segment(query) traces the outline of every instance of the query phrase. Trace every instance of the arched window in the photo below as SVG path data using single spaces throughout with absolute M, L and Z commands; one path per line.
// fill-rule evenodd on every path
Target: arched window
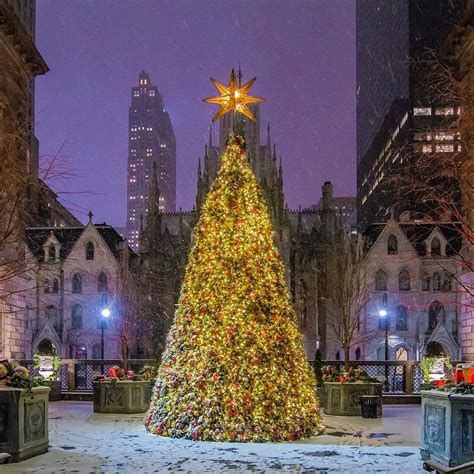
M 50 283 L 48 279 L 47 278 L 44 282 L 44 293 L 46 294 L 50 293 L 51 289 L 50 287 Z
M 393 255 L 397 254 L 398 250 L 398 243 L 397 239 L 395 235 L 391 234 L 388 238 L 387 243 L 387 251 L 388 255 Z
M 360 347 L 357 347 L 355 351 L 355 356 L 356 360 L 360 360 L 361 358 L 361 351 Z
M 396 353 L 396 360 L 399 361 L 407 361 L 408 359 L 408 352 L 406 348 L 402 346 L 401 346 L 397 348 Z
M 422 291 L 430 291 L 430 276 L 429 274 L 425 272 L 422 277 Z
M 57 278 L 53 279 L 52 284 L 51 292 L 54 293 L 58 293 L 59 289 L 59 282 Z
M 428 316 L 428 329 L 433 330 L 437 325 L 440 320 L 445 320 L 445 313 L 444 306 L 438 301 L 434 301 L 430 306 Z
M 58 311 L 56 307 L 53 305 L 48 305 L 46 309 L 46 317 L 47 319 L 55 329 L 58 329 L 59 325 L 58 315 Z
M 86 250 L 85 254 L 86 260 L 94 260 L 94 255 L 95 251 L 93 242 L 89 241 L 88 241 L 86 245 Z
M 72 308 L 71 314 L 72 324 L 72 328 L 75 329 L 82 329 L 83 324 L 82 321 L 82 309 L 81 305 L 77 304 L 75 304 Z
M 338 361 L 341 360 L 340 353 L 338 350 L 335 355 L 335 359 Z
M 387 293 L 384 293 L 382 299 L 382 303 L 385 308 L 387 307 L 388 302 L 388 298 Z
M 431 254 L 434 255 L 441 255 L 441 247 L 439 239 L 436 237 L 434 237 L 431 242 Z
M 399 331 L 407 331 L 408 327 L 407 328 L 408 324 L 407 319 L 408 321 L 407 308 L 401 305 L 396 308 L 396 330 Z
M 72 281 L 72 293 L 82 293 L 82 277 L 79 273 L 75 273 L 73 276 Z
M 451 282 L 451 277 L 446 271 L 444 274 L 442 286 L 442 291 L 451 291 L 452 287 Z
M 433 275 L 433 291 L 441 291 L 441 278 L 439 273 L 437 272 L 436 271 Z
M 107 292 L 108 290 L 108 285 L 107 276 L 104 272 L 100 272 L 98 276 L 97 291 L 100 292 Z
M 54 245 L 52 244 L 51 244 L 48 249 L 48 255 L 49 261 L 55 261 L 56 259 L 56 250 Z
M 399 274 L 399 290 L 402 291 L 409 291 L 410 289 L 410 277 L 409 272 L 405 269 L 403 269 Z
M 375 276 L 375 290 L 378 291 L 387 291 L 387 278 L 385 272 L 382 270 L 378 270 Z

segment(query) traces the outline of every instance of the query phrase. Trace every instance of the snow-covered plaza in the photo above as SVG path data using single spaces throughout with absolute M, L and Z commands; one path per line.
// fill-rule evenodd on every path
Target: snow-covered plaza
M 423 472 L 419 451 L 420 405 L 385 405 L 383 418 L 363 419 L 359 417 L 341 417 L 325 415 L 326 433 L 318 437 L 292 443 L 276 443 L 256 444 L 203 442 L 159 437 L 148 434 L 143 425 L 144 415 L 110 415 L 93 413 L 92 403 L 62 401 L 50 404 L 49 413 L 50 452 L 20 463 L 0 466 L 0 472 L 13 473 L 27 472 L 48 473 L 65 472 L 85 473 L 108 472 L 281 472 L 323 473 L 330 472 L 372 473 L 379 472 Z

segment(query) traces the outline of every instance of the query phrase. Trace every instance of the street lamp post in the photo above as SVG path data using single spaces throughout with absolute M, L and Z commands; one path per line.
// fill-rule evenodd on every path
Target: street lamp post
M 388 314 L 386 310 L 382 308 L 379 312 L 379 316 L 384 319 L 385 333 L 385 384 L 386 392 L 388 389 L 388 364 L 389 356 L 388 335 Z
M 103 363 L 105 356 L 104 332 L 105 324 L 106 319 L 110 317 L 110 310 L 107 305 L 107 300 L 105 296 L 106 295 L 104 295 L 102 303 L 101 316 L 102 316 L 101 321 L 101 350 L 102 370 L 102 374 L 104 370 L 104 365 Z

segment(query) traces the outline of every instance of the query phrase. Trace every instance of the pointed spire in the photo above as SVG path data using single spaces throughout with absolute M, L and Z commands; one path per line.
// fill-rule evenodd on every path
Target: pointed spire
M 268 152 L 271 153 L 271 146 L 270 129 L 270 125 L 268 122 L 267 131 L 267 141 L 266 145 L 268 149 Z
M 280 180 L 282 180 L 283 176 L 283 171 L 282 158 L 280 155 L 279 166 L 279 174 L 278 172 Z
M 241 63 L 239 59 L 238 76 L 239 87 L 241 87 L 242 83 L 242 78 L 243 76 L 241 68 Z
M 212 149 L 213 145 L 212 126 L 212 124 L 209 128 L 209 149 Z
M 92 223 L 93 214 L 91 210 L 90 210 L 88 214 L 89 222 L 90 223 Z
M 198 169 L 197 173 L 198 177 L 198 181 L 202 179 L 201 161 L 200 157 L 199 156 L 198 165 Z
M 276 142 L 273 146 L 273 159 L 276 163 L 277 160 L 276 147 Z

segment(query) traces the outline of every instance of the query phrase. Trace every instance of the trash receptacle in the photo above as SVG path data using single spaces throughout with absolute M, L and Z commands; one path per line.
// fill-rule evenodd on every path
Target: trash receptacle
M 362 418 L 377 418 L 377 408 L 378 396 L 374 395 L 365 395 L 360 397 L 361 410 Z

